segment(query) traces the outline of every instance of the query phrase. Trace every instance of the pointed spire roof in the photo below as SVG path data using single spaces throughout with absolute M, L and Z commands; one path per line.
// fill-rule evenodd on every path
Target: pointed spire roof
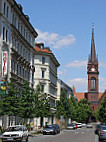
M 89 59 L 90 62 L 97 62 L 96 52 L 95 48 L 94 35 L 94 25 L 92 25 L 92 33 L 91 46 L 91 53 Z

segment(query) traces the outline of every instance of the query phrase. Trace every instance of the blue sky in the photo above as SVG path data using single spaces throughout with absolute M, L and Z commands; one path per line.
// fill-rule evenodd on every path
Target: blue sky
M 74 85 L 76 89 L 76 92 L 86 92 L 87 90 L 87 66 L 88 56 L 90 53 L 91 45 L 92 23 L 94 23 L 94 33 L 96 52 L 98 54 L 99 64 L 99 72 L 100 70 L 99 79 L 99 88 L 100 92 L 104 92 L 106 88 L 106 0 L 29 0 L 15 0 L 22 5 L 24 13 L 27 15 L 29 15 L 30 21 L 33 26 L 38 33 L 39 34 L 35 41 L 36 42 L 44 42 L 45 46 L 50 47 L 55 56 L 59 62 L 60 63 L 60 67 L 58 69 L 58 77 L 68 84 L 68 85 L 72 87 Z

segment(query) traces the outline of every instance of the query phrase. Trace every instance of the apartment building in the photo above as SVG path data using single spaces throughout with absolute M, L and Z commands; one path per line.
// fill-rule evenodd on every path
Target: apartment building
M 32 86 L 34 86 L 34 74 L 35 70 L 34 65 L 34 58 L 35 52 L 34 47 L 35 39 L 37 36 L 38 35 L 29 21 L 29 17 L 23 13 L 23 9 L 21 5 L 16 3 L 15 0 L 1 0 L 0 3 L 0 58 L 0 76 L 4 77 L 7 73 L 9 79 L 11 76 L 18 84 L 19 87 L 23 81 L 26 80 L 31 83 Z M 8 59 L 5 62 L 4 58 Z
M 49 47 L 44 47 L 44 43 L 36 43 L 35 46 L 35 52 L 36 50 L 35 59 L 35 71 L 34 78 L 35 84 L 34 88 L 36 88 L 36 87 L 39 83 L 39 81 L 42 85 L 42 88 L 43 92 L 47 94 L 50 99 L 50 103 L 51 109 L 53 115 L 51 116 L 53 117 L 48 120 L 45 120 L 49 123 L 55 123 L 56 119 L 55 115 L 56 109 L 54 107 L 56 106 L 57 94 L 57 69 L 59 66 L 60 65 L 56 58 L 52 52 Z M 45 122 L 44 123 L 45 125 Z
M 63 89 L 66 94 L 68 99 L 69 98 L 71 97 L 72 94 L 73 96 L 73 91 L 71 87 L 69 86 L 64 82 L 60 79 L 58 79 L 57 82 L 57 100 L 59 101 L 60 100 L 61 92 Z
M 21 5 L 16 3 L 16 1 L 14 0 L 0 0 L 0 78 L 4 78 L 6 74 L 8 78 L 8 80 L 11 76 L 13 78 L 16 85 L 17 89 L 20 89 L 22 84 L 24 81 L 28 81 L 30 84 L 30 86 L 34 87 L 34 74 L 35 70 L 34 61 L 35 51 L 34 47 L 35 43 L 35 39 L 38 35 L 37 33 L 31 24 L 29 20 L 29 17 L 23 13 L 23 9 Z M 7 121 L 3 122 L 6 123 Z

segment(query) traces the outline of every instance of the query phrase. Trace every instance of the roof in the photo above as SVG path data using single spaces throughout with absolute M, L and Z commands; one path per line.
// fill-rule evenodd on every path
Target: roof
M 99 93 L 98 95 L 98 99 L 100 99 L 102 97 L 103 93 Z
M 82 99 L 86 98 L 85 97 L 85 93 L 74 93 L 74 96 L 78 98 L 78 102 Z
M 45 48 L 43 43 L 41 43 L 37 44 L 39 43 L 35 43 L 35 51 L 38 52 L 42 53 L 46 53 L 50 55 L 52 59 L 55 63 L 57 66 L 58 68 L 60 65 L 55 56 L 50 49 L 51 48 L 46 47 Z M 41 45 L 39 44 L 43 45 L 43 49 L 42 49 L 38 46 Z
M 39 52 L 52 53 L 52 52 L 47 49 L 48 48 L 40 49 L 37 45 L 37 43 L 35 43 L 35 51 Z

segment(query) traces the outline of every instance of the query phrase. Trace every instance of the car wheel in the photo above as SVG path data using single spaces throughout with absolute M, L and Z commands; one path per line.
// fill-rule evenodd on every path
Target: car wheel
M 21 142 L 23 141 L 23 136 L 20 141 Z
M 27 135 L 26 142 L 28 142 L 28 137 Z
M 99 136 L 99 142 L 103 142 L 102 141 Z

